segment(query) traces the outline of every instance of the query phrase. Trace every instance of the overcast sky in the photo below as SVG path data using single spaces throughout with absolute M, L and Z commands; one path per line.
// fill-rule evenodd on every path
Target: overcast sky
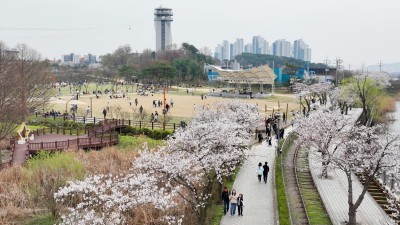
M 243 38 L 248 44 L 253 36 L 261 34 L 270 44 L 277 39 L 285 39 L 291 42 L 301 38 L 312 48 L 312 61 L 321 62 L 328 57 L 333 65 L 335 57 L 341 57 L 346 67 L 350 64 L 352 68 L 360 67 L 362 63 L 369 65 L 377 64 L 381 59 L 383 63 L 400 62 L 400 0 L 240 0 L 92 0 L 1 0 L 0 23 L 0 40 L 11 46 L 21 43 L 25 43 L 39 51 L 43 58 L 58 59 L 64 54 L 70 53 L 83 54 L 91 53 L 99 55 L 114 51 L 118 46 L 129 44 L 134 51 L 141 52 L 145 48 L 155 49 L 155 34 L 153 9 L 161 5 L 173 9 L 174 17 L 172 24 L 172 32 L 173 42 L 179 45 L 183 42 L 188 42 L 199 48 L 207 46 L 214 52 L 215 46 L 225 40 L 232 42 L 237 38 Z

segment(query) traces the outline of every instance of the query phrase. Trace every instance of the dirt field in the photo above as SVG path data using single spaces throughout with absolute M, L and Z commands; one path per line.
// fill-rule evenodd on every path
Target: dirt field
M 90 98 L 92 98 L 93 114 L 94 117 L 103 117 L 102 110 L 108 106 L 120 106 L 122 111 L 129 112 L 133 112 L 134 109 L 138 110 L 138 108 L 142 105 L 146 113 L 151 113 L 157 111 L 160 116 L 162 112 L 162 108 L 154 108 L 152 105 L 153 100 L 163 100 L 163 94 L 156 94 L 145 96 L 140 96 L 135 93 L 130 93 L 124 98 L 111 99 L 105 94 L 98 99 L 93 95 L 82 95 L 78 100 L 84 104 L 78 104 L 78 116 L 85 114 L 88 106 L 90 106 Z M 168 115 L 173 118 L 182 120 L 189 119 L 194 116 L 195 110 L 208 104 L 212 105 L 214 102 L 228 101 L 232 100 L 231 98 L 209 97 L 207 99 L 201 100 L 201 95 L 196 95 L 186 94 L 184 90 L 177 92 L 170 92 L 166 94 L 167 103 L 170 104 L 172 98 L 174 102 L 174 107 L 169 111 Z M 289 113 L 292 109 L 296 111 L 299 110 L 299 106 L 298 99 L 291 95 L 284 95 L 280 94 L 266 99 L 242 99 L 242 101 L 251 102 L 259 105 L 260 111 L 260 116 L 265 116 L 265 106 L 267 106 L 267 115 L 271 115 L 273 107 L 276 112 L 278 108 L 278 100 L 280 104 L 280 111 L 285 113 L 287 103 L 289 106 Z M 59 103 L 52 104 L 47 108 L 63 112 L 65 111 L 66 103 L 61 102 Z M 65 102 L 71 99 L 72 96 L 62 96 L 61 99 Z M 129 106 L 128 96 L 132 99 L 132 107 Z M 136 97 L 138 100 L 138 106 L 135 106 L 134 101 Z M 207 93 L 207 89 L 203 89 L 204 93 Z M 196 90 L 196 94 L 198 94 L 200 90 Z M 69 102 L 67 108 L 70 109 Z

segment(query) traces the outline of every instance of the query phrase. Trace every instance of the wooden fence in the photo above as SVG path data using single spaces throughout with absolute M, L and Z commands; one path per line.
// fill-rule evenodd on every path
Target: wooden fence
M 60 150 L 72 148 L 77 148 L 79 149 L 88 148 L 103 147 L 118 144 L 119 139 L 118 138 L 118 133 L 109 133 L 106 137 L 106 135 L 97 136 L 81 138 L 78 137 L 74 139 L 69 139 L 65 141 L 44 142 L 36 143 L 28 143 L 28 150 L 29 154 L 35 153 L 40 150 Z

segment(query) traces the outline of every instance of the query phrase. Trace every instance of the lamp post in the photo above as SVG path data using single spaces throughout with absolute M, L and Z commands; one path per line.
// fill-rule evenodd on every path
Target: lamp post
M 90 113 L 91 117 L 90 115 L 91 119 L 93 117 L 92 114 L 93 109 L 92 106 L 92 99 L 94 98 L 90 97 Z
M 279 147 L 280 139 L 280 114 L 276 114 L 277 120 L 277 155 L 281 154 L 280 153 Z

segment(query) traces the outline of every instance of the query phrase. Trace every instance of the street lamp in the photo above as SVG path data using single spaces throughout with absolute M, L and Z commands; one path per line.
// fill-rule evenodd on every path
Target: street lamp
M 93 117 L 92 114 L 93 109 L 92 106 L 92 101 L 93 97 L 90 97 L 90 113 L 91 117 L 90 115 L 91 119 Z
M 281 115 L 279 114 L 274 115 L 276 116 L 277 120 L 277 155 L 281 154 L 280 153 L 279 147 L 280 139 L 280 117 Z

